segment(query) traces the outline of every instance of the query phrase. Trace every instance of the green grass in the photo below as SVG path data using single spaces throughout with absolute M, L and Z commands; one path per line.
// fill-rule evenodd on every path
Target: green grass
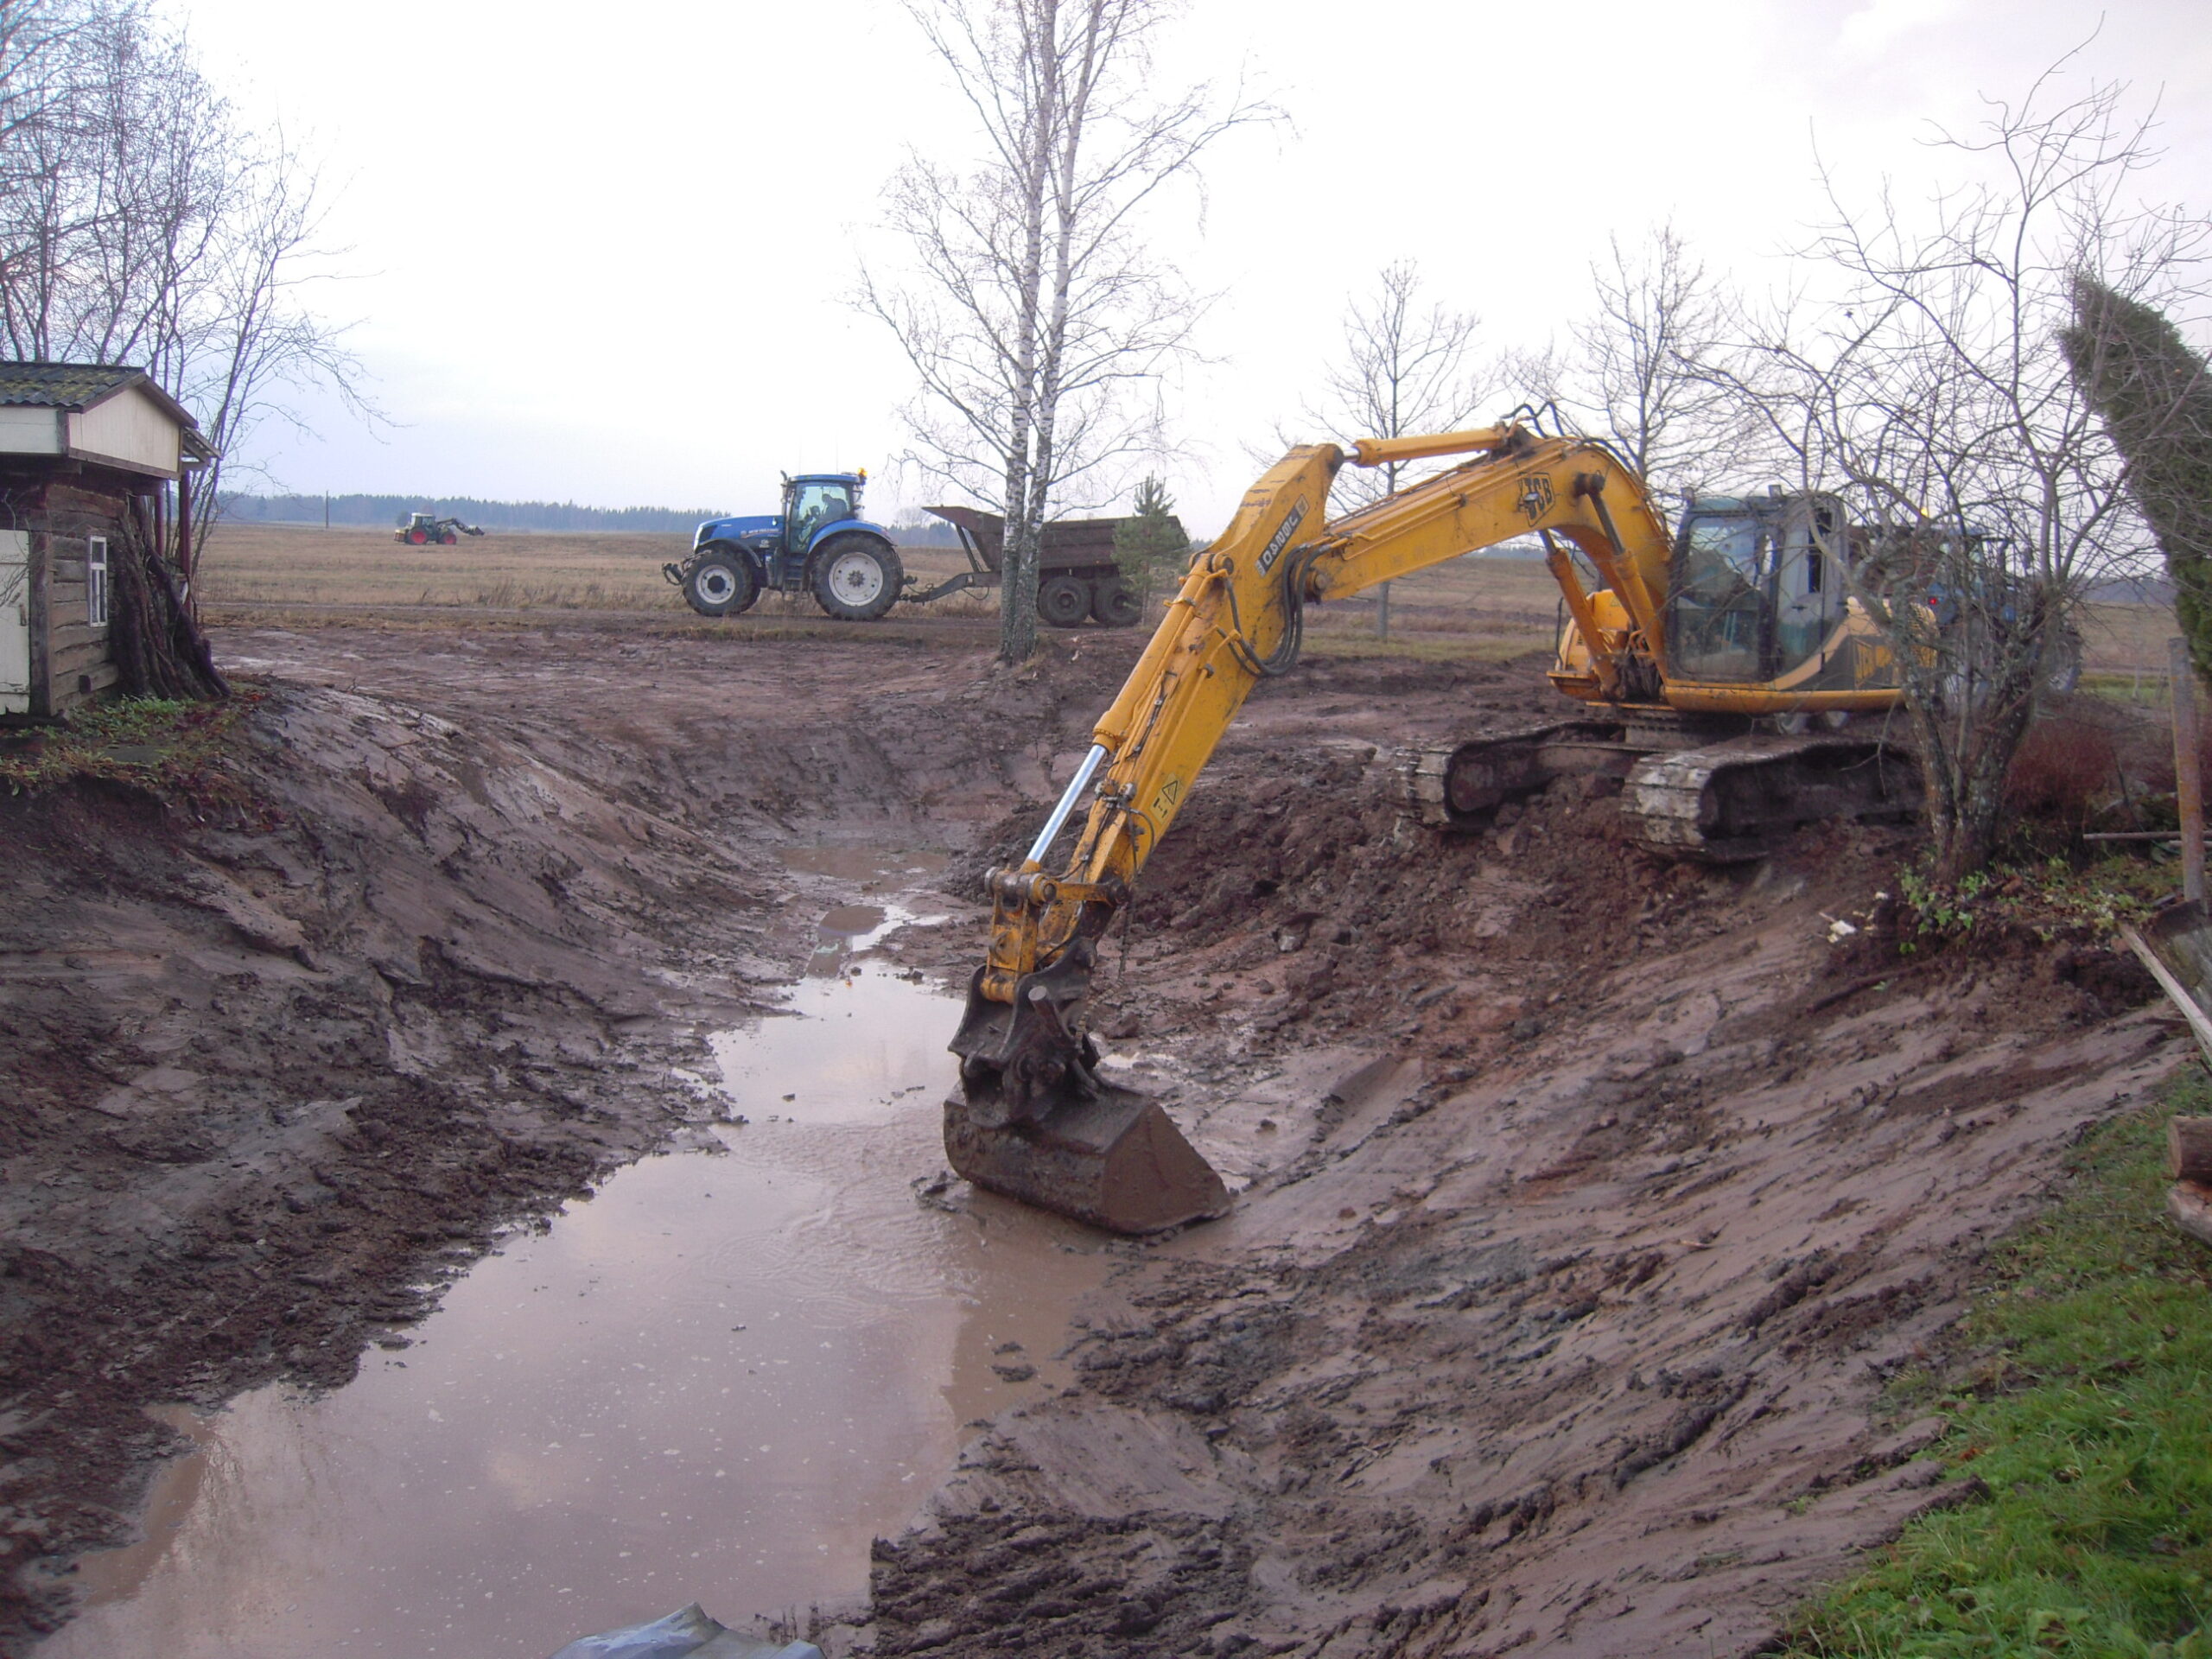
M 1946 1376 L 1900 1378 L 1893 1402 L 1904 1409 L 1944 1411 L 1954 1425 L 1937 1450 L 1951 1482 L 1975 1482 L 1969 1502 L 1915 1522 L 1863 1573 L 1801 1615 L 1789 1654 L 1881 1659 L 2008 1659 L 2012 1656 L 2212 1659 L 2212 1253 L 2164 1220 L 2164 1121 L 2174 1113 L 2212 1113 L 2212 1084 L 2194 1067 L 2158 1109 L 2114 1121 L 2075 1150 L 2061 1198 L 1991 1252 L 1960 1362 Z
M 0 789 L 12 794 L 35 793 L 82 778 L 130 784 L 160 793 L 200 798 L 224 792 L 219 786 L 225 739 L 261 694 L 245 690 L 222 702 L 186 702 L 154 697 L 96 702 L 70 711 L 66 722 L 27 732 L 0 744 Z
M 2029 937 L 2044 944 L 2068 941 L 2110 944 L 2122 923 L 2141 924 L 2173 890 L 2173 871 L 2155 848 L 2092 855 L 2078 866 L 2063 855 L 2033 852 L 2029 831 L 2016 832 L 2010 855 L 1946 888 L 1936 886 L 1914 866 L 1899 871 L 1899 949 L 1904 954 L 1975 935 Z

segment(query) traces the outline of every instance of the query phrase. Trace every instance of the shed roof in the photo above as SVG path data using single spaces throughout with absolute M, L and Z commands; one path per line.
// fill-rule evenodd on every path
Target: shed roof
M 141 368 L 115 365 L 18 361 L 0 363 L 0 406 L 50 407 L 79 413 L 89 409 L 135 385 L 142 387 L 149 397 L 186 430 L 197 435 L 197 421 Z

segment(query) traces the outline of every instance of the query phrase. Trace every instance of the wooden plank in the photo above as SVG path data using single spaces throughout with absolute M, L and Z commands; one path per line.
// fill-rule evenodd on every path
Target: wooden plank
M 2212 1184 L 2212 1117 L 2178 1117 L 2170 1120 L 2168 1139 L 2169 1175 L 2176 1179 Z
M 2158 959 L 2133 927 L 2123 924 L 2120 929 L 2122 938 L 2186 1020 L 2209 1063 L 2212 1061 L 2212 1019 Z
M 2212 1244 L 2212 1187 L 2195 1181 L 2178 1181 L 2169 1190 L 2167 1204 L 2168 1217 L 2183 1231 L 2208 1244 Z
M 2170 676 L 2176 761 L 2177 809 L 2181 830 L 2184 899 L 2202 906 L 2205 899 L 2203 837 L 2205 822 L 2200 765 L 2200 743 L 2194 677 L 2185 640 L 2177 637 L 2170 641 Z
M 105 652 L 110 636 L 110 628 L 105 626 L 95 627 L 79 620 L 50 628 L 49 637 L 53 649 L 58 653 L 77 646 L 93 645 Z M 82 616 L 80 607 L 76 614 Z
M 58 648 L 52 652 L 53 671 L 57 678 L 66 676 L 72 678 L 97 666 L 112 661 L 112 652 L 106 636 L 95 639 L 81 641 L 66 647 Z

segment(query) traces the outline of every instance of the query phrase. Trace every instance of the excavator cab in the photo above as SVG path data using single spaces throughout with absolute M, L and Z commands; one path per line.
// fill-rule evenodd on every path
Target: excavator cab
M 1708 683 L 1763 684 L 1791 678 L 1834 649 L 1848 610 L 1842 563 L 1848 543 L 1844 508 L 1831 494 L 1783 494 L 1777 491 L 1763 497 L 1693 496 L 1684 512 L 1675 543 L 1668 596 L 1668 670 L 1679 679 Z

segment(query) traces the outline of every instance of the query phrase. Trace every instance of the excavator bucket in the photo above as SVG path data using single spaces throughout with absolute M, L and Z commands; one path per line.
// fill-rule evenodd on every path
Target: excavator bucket
M 946 1153 L 955 1172 L 980 1187 L 1111 1232 L 1141 1235 L 1226 1214 L 1230 1198 L 1222 1180 L 1153 1097 L 1116 1086 L 1096 1074 L 1096 1050 L 1080 1033 L 1079 1008 L 1087 992 L 1091 952 L 1084 942 L 1054 967 L 1024 977 L 1011 1004 L 985 997 L 981 970 L 972 982 L 967 1012 L 950 1047 L 963 1058 L 961 1087 L 944 1102 L 944 1135 Z
M 1103 1082 L 1095 1098 L 1065 1103 L 1039 1118 L 992 1127 L 976 1121 L 965 1089 L 946 1099 L 944 1141 L 953 1169 L 975 1185 L 1029 1205 L 1118 1234 L 1146 1234 L 1227 1213 L 1230 1200 L 1221 1178 L 1191 1146 L 1155 1099 Z

